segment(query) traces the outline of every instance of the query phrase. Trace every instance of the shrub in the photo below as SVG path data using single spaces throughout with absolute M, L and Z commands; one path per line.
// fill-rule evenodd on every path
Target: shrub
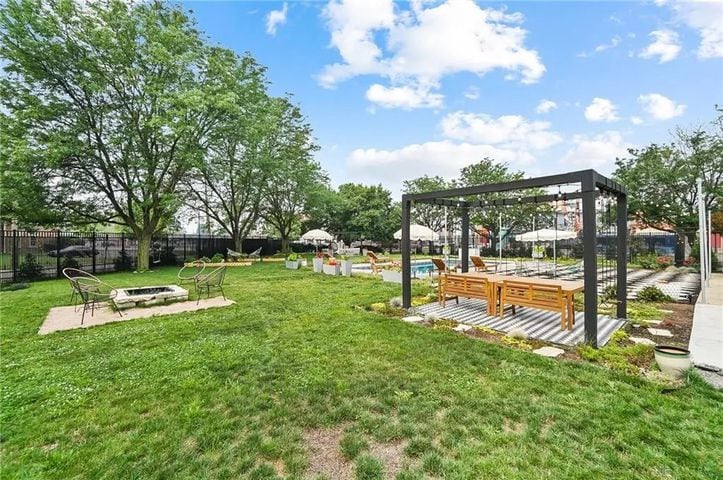
M 293 252 L 287 256 L 287 260 L 291 262 L 294 262 L 298 260 L 299 259 L 299 255 Z
M 211 257 L 210 262 L 213 263 L 220 263 L 224 261 L 224 256 L 220 253 L 216 253 Z
M 23 263 L 19 267 L 17 276 L 21 279 L 26 280 L 31 280 L 41 278 L 43 275 L 43 267 L 37 260 L 34 255 L 29 253 L 25 255 Z
M 125 250 L 121 250 L 120 254 L 114 259 L 114 269 L 117 271 L 125 271 L 132 270 L 133 266 L 133 262 L 131 257 L 127 254 Z
M 73 256 L 65 254 L 63 258 L 61 265 L 62 269 L 69 268 L 80 269 L 81 265 L 80 264 Z
M 641 289 L 637 296 L 638 300 L 646 302 L 656 302 L 660 303 L 667 302 L 672 302 L 675 300 L 668 295 L 664 293 L 657 287 L 653 285 L 649 285 Z

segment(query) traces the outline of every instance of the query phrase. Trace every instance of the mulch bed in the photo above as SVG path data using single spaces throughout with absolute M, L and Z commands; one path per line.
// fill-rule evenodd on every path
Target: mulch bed
M 627 332 L 632 336 L 646 338 L 652 340 L 658 344 L 662 344 L 680 346 L 687 348 L 692 328 L 694 305 L 689 304 L 671 303 L 660 305 L 661 310 L 673 311 L 670 313 L 666 313 L 662 319 L 663 320 L 660 324 L 654 325 L 650 324 L 648 327 L 669 330 L 673 335 L 673 337 L 661 337 L 651 335 L 644 326 L 635 327 L 632 323 L 625 327 Z

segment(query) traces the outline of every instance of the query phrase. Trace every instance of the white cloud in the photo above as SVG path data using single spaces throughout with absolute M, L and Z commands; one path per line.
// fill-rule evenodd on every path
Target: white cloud
M 460 143 L 448 140 L 443 140 L 407 145 L 397 149 L 356 149 L 347 157 L 348 175 L 355 180 L 373 183 L 382 183 L 396 193 L 400 192 L 403 179 L 412 178 L 421 174 L 436 175 L 451 179 L 457 176 L 461 168 L 476 163 L 486 157 L 492 158 L 499 162 L 514 164 L 518 168 L 522 165 L 531 165 L 536 159 L 528 151 L 503 148 L 485 144 L 479 145 L 464 142 Z
M 617 114 L 617 107 L 608 99 L 597 97 L 595 97 L 590 105 L 587 106 L 584 113 L 586 119 L 591 122 L 597 122 L 601 121 L 610 122 L 618 120 L 619 118 Z
M 595 52 L 601 52 L 606 50 L 611 49 L 617 46 L 621 43 L 622 40 L 620 36 L 616 35 L 615 35 L 608 44 L 601 44 L 595 47 Z
M 620 132 L 614 131 L 608 131 L 603 133 L 592 136 L 580 135 L 575 135 L 572 139 L 572 146 L 561 158 L 560 163 L 566 166 L 584 168 L 593 168 L 604 174 L 612 172 L 614 164 L 616 158 L 627 156 L 627 149 L 631 147 L 624 142 Z
M 697 31 L 700 37 L 700 43 L 697 50 L 697 54 L 699 58 L 703 59 L 723 57 L 723 1 L 719 0 L 707 1 L 695 0 L 697 1 L 679 1 L 667 3 L 679 19 L 689 27 Z
M 543 114 L 548 113 L 558 107 L 557 103 L 551 100 L 543 99 L 539 103 L 535 109 L 536 113 Z
M 286 23 L 288 9 L 288 5 L 285 1 L 281 10 L 273 10 L 269 12 L 266 18 L 266 33 L 273 36 L 276 35 L 277 27 Z
M 631 123 L 634 125 L 639 125 L 643 123 L 643 119 L 641 117 L 637 116 L 632 116 L 630 119 Z
M 331 46 L 338 50 L 343 62 L 326 66 L 317 78 L 321 86 L 332 87 L 340 82 L 359 75 L 378 75 L 390 80 L 394 88 L 410 85 L 439 88 L 440 80 L 445 76 L 460 72 L 471 72 L 480 76 L 497 69 L 506 70 L 523 83 L 534 83 L 546 72 L 537 52 L 525 46 L 526 31 L 519 26 L 523 19 L 521 14 L 481 7 L 471 0 L 453 0 L 428 6 L 422 1 L 412 2 L 409 11 L 389 0 L 331 0 L 324 10 L 331 36 Z
M 686 109 L 686 105 L 678 104 L 672 100 L 658 93 L 651 93 L 638 96 L 638 101 L 646 112 L 653 118 L 657 120 L 667 120 L 682 115 Z
M 444 136 L 451 139 L 469 142 L 476 144 L 489 144 L 518 149 L 546 149 L 562 141 L 561 135 L 550 130 L 550 122 L 530 121 L 519 115 L 506 115 L 495 118 L 485 114 L 466 113 L 459 111 L 446 115 L 441 122 L 441 127 Z
M 476 100 L 480 98 L 480 93 L 478 88 L 474 86 L 471 86 L 465 91 L 463 95 L 468 99 L 472 100 Z
M 678 35 L 675 31 L 667 30 L 657 30 L 652 32 L 648 35 L 653 38 L 653 42 L 640 52 L 639 56 L 643 58 L 649 58 L 658 57 L 659 63 L 664 63 L 675 59 L 678 55 L 681 49 Z
M 404 109 L 425 108 L 438 108 L 442 106 L 444 97 L 442 94 L 432 93 L 428 87 L 422 87 L 409 85 L 396 87 L 388 87 L 378 84 L 372 84 L 366 92 L 366 98 L 371 102 L 384 108 L 400 108 Z

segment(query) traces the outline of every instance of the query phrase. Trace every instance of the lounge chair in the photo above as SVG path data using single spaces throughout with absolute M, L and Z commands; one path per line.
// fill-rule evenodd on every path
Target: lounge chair
M 375 252 L 368 250 L 367 255 L 370 260 L 370 261 L 379 262 L 385 262 L 391 260 L 387 257 L 383 257 L 377 256 Z
M 178 282 L 177 282 L 179 286 L 186 282 L 191 282 L 195 281 L 195 278 L 202 274 L 207 266 L 203 260 L 197 260 L 188 265 L 184 265 L 179 271 L 177 275 Z
M 262 247 L 259 247 L 259 248 L 249 254 L 248 257 L 249 258 L 253 259 L 254 258 L 261 260 L 261 257 Z
M 450 269 L 442 259 L 434 258 L 432 258 L 432 262 L 440 275 L 444 273 L 450 273 Z
M 222 287 L 225 277 L 227 266 L 223 266 L 219 267 L 205 275 L 200 275 L 195 278 L 195 288 L 197 296 L 197 305 L 199 304 L 202 292 L 205 290 L 207 294 L 207 298 L 210 298 L 210 291 L 212 288 L 216 288 L 220 290 L 225 301 L 226 299 L 225 294 Z
M 488 271 L 488 269 L 483 260 L 480 256 L 469 256 L 472 261 L 474 268 L 475 271 L 480 272 L 480 271 L 484 272 Z
M 244 257 L 244 254 L 240 252 L 235 251 L 228 248 L 227 249 L 227 256 L 237 260 Z

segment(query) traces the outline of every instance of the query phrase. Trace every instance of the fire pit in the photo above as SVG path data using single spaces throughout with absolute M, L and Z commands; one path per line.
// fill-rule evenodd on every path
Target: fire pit
M 166 286 L 154 286 L 124 289 L 119 289 L 118 294 L 113 301 L 116 307 L 121 310 L 136 307 L 142 307 L 174 302 L 188 300 L 188 291 L 176 285 L 170 285 Z

